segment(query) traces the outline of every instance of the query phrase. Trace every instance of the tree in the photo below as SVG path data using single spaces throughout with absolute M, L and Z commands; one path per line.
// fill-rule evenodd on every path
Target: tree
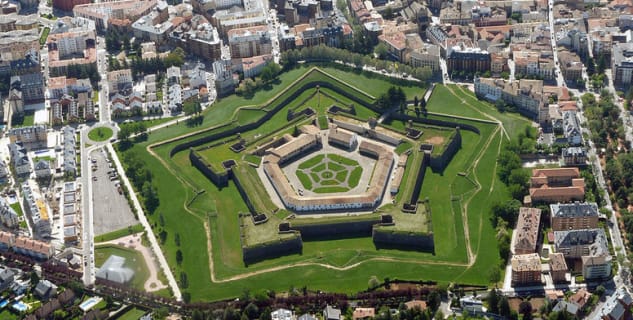
M 606 289 L 603 285 L 598 285 L 600 286 L 597 286 L 595 291 L 593 292 L 599 297 L 600 297 L 605 293 Z M 628 230 L 627 231 L 628 233 Z
M 415 96 L 414 97 L 414 107 L 418 107 L 419 103 L 419 100 L 417 95 Z
M 187 288 L 188 286 L 188 277 L 186 273 L 184 271 L 180 273 L 180 286 L 183 288 Z
M 375 47 L 374 52 L 378 59 L 386 59 L 388 56 L 388 50 L 387 46 L 383 43 L 380 43 Z
M 496 290 L 497 289 L 492 289 L 489 293 L 487 297 L 487 300 L 489 308 L 489 312 L 494 313 L 498 313 L 499 309 L 499 296 Z
M 523 319 L 527 320 L 532 319 L 532 313 L 533 309 L 531 303 L 528 301 L 522 301 L 519 306 L 519 313 L 523 315 Z
M 431 311 L 434 313 L 438 310 L 439 307 L 441 302 L 441 297 L 438 291 L 434 290 L 429 293 L 427 300 L 427 304 Z
M 501 296 L 499 302 L 498 310 L 500 315 L 504 317 L 509 318 L 511 317 L 511 309 L 507 297 L 503 296 Z
M 30 284 L 33 286 L 37 285 L 39 283 L 40 279 L 40 278 L 36 272 L 34 271 L 32 271 L 30 275 Z
M 178 265 L 181 265 L 183 260 L 183 255 L 181 250 L 179 250 L 181 249 L 177 250 L 176 255 L 176 260 Z
M 257 319 L 259 316 L 259 308 L 252 302 L 251 302 L 245 307 L 244 312 L 244 313 L 248 318 L 249 319 Z
M 180 237 L 179 233 L 176 233 L 174 237 L 174 241 L 177 246 L 179 247 L 180 245 Z

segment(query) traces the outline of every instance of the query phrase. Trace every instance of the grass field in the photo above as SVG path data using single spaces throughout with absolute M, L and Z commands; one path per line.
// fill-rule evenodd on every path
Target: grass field
M 238 212 L 249 212 L 232 182 L 226 187 L 219 189 L 189 164 L 187 151 L 169 157 L 170 144 L 152 149 L 158 157 L 148 154 L 146 147 L 150 144 L 183 134 L 192 130 L 181 124 L 151 133 L 147 141 L 134 146 L 127 152 L 137 152 L 146 159 L 147 168 L 152 171 L 161 201 L 158 210 L 163 213 L 165 229 L 168 233 L 167 240 L 162 247 L 168 261 L 176 273 L 186 271 L 191 282 L 185 291 L 190 292 L 194 300 L 214 300 L 238 296 L 247 287 L 252 292 L 268 289 L 283 291 L 292 286 L 307 286 L 312 289 L 350 293 L 367 288 L 367 281 L 372 276 L 417 280 L 421 279 L 472 284 L 488 284 L 488 274 L 497 267 L 499 262 L 494 231 L 489 222 L 489 210 L 492 204 L 509 198 L 507 188 L 496 178 L 496 158 L 505 139 L 498 125 L 466 120 L 461 120 L 480 127 L 481 135 L 462 130 L 462 148 L 442 173 L 435 173 L 428 169 L 420 197 L 424 199 L 428 197 L 436 243 L 435 254 L 411 251 L 377 249 L 370 238 L 359 238 L 313 241 L 305 241 L 302 254 L 291 255 L 262 261 L 245 267 L 241 258 Z M 460 116 L 473 116 L 479 114 L 478 119 L 490 120 L 497 119 L 504 127 L 509 136 L 515 136 L 529 122 L 515 115 L 496 113 L 494 107 L 478 101 L 460 88 L 451 88 L 461 97 L 452 100 L 437 98 L 435 92 L 426 107 L 431 111 L 449 113 Z M 212 127 L 230 119 L 239 106 L 256 104 L 270 98 L 308 69 L 300 68 L 280 75 L 280 83 L 269 90 L 257 92 L 251 100 L 233 96 L 223 99 L 204 113 L 204 127 Z M 326 71 L 356 86 L 361 90 L 378 95 L 389 87 L 389 83 L 327 68 Z M 288 126 L 283 110 L 258 129 L 261 133 L 273 131 L 282 124 Z M 176 265 L 174 251 L 181 249 L 185 260 L 181 266 Z M 187 246 L 177 247 L 172 239 L 176 233 Z M 421 97 L 424 89 L 405 88 L 408 95 L 418 92 Z M 213 282 L 207 267 L 211 260 L 213 264 Z M 157 215 L 148 216 L 149 222 L 158 223 Z M 452 94 L 439 85 L 435 87 L 446 95 Z M 205 190 L 187 206 L 198 190 Z M 207 247 L 207 233 L 211 239 L 211 248 Z M 459 176 L 459 172 L 466 172 L 469 179 Z M 330 269 L 311 263 L 329 264 Z M 461 104 L 461 99 L 468 101 L 471 105 Z M 374 260 L 388 257 L 393 261 Z M 292 267 L 298 263 L 308 264 L 300 267 Z M 266 271 L 275 266 L 277 271 Z M 473 107 L 482 112 L 473 113 Z M 409 162 L 415 164 L 415 156 Z
M 147 313 L 148 312 L 137 308 L 132 308 L 120 316 L 115 318 L 117 320 L 137 320 L 141 317 Z
M 98 267 L 102 266 L 105 261 L 112 255 L 120 256 L 126 259 L 124 266 L 134 270 L 135 274 L 130 284 L 133 287 L 139 290 L 143 291 L 145 282 L 149 276 L 149 271 L 146 263 L 141 253 L 132 249 L 127 248 L 116 245 L 103 245 L 95 247 L 95 265 Z
M 111 138 L 113 134 L 113 132 L 111 128 L 107 127 L 98 127 L 90 130 L 88 134 L 88 138 L 93 141 L 98 142 L 105 141 Z
M 94 238 L 95 242 L 104 242 L 113 240 L 132 234 L 145 231 L 143 227 L 140 223 L 135 225 L 118 230 L 113 231 L 105 234 L 95 236 Z

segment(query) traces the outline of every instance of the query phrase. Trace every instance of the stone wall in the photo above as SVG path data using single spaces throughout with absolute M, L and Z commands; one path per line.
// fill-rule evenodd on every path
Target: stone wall
M 192 164 L 199 170 L 217 186 L 220 187 L 224 187 L 228 185 L 228 181 L 230 177 L 230 172 L 224 169 L 220 170 L 216 172 L 211 165 L 206 162 L 206 160 L 199 155 L 192 149 L 190 149 L 189 157 Z
M 297 225 L 291 223 L 291 229 L 300 232 L 303 238 L 313 238 L 350 235 L 361 235 L 370 236 L 374 225 L 381 222 L 381 218 L 376 216 L 376 219 L 361 221 L 355 221 L 336 223 L 311 224 Z
M 444 149 L 442 153 L 438 155 L 432 156 L 430 160 L 430 166 L 434 172 L 442 172 L 450 162 L 454 156 L 460 149 L 462 144 L 462 139 L 459 127 L 456 127 L 455 132 L 450 138 L 449 142 L 446 144 Z
M 423 233 L 395 231 L 382 229 L 379 227 L 375 227 L 372 233 L 372 237 L 374 242 L 378 247 L 382 246 L 389 247 L 407 247 L 425 251 L 434 252 L 434 240 L 433 233 Z
M 287 239 L 282 239 L 264 243 L 262 243 L 252 246 L 242 246 L 243 261 L 247 264 L 267 259 L 293 254 L 301 253 L 302 251 L 303 242 L 299 234 L 295 234 L 294 237 Z

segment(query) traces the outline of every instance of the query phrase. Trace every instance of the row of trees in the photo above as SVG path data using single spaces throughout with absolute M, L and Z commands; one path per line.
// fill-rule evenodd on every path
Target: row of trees
M 340 61 L 347 64 L 352 64 L 357 67 L 366 66 L 374 67 L 378 70 L 386 70 L 390 72 L 395 72 L 406 73 L 419 80 L 424 81 L 430 79 L 433 75 L 432 70 L 428 67 L 412 67 L 408 65 L 384 60 L 376 59 L 369 55 L 351 52 L 349 50 L 336 48 L 320 45 L 321 46 L 306 47 L 299 50 L 295 49 L 286 51 L 281 54 L 281 64 L 286 68 L 291 67 L 300 61 L 308 60 L 311 61 Z
M 583 105 L 585 115 L 588 121 L 589 128 L 593 134 L 592 138 L 597 148 L 608 148 L 610 145 L 612 149 L 617 149 L 620 139 L 624 137 L 625 130 L 622 122 L 620 118 L 620 111 L 613 101 L 613 96 L 606 90 L 602 90 L 600 101 L 597 101 L 594 95 L 590 93 L 584 94 L 581 98 Z
M 126 174 L 131 180 L 134 186 L 142 196 L 143 204 L 148 213 L 153 214 L 159 205 L 159 199 L 157 191 L 153 183 L 153 176 L 151 171 L 147 167 L 146 163 L 134 152 L 125 152 L 123 155 L 124 161 L 127 165 L 125 172 Z

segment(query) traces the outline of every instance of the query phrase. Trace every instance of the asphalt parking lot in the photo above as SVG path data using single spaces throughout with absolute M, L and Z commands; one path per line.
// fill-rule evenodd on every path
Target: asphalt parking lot
M 104 151 L 96 150 L 90 154 L 91 160 L 91 165 L 96 164 L 97 168 L 92 174 L 94 216 L 94 231 L 95 235 L 99 235 L 124 228 L 138 223 L 133 214 L 126 199 L 123 194 L 119 194 L 117 186 L 115 184 L 119 181 L 118 176 L 113 182 L 110 178 L 108 171 L 116 169 L 110 168 Z M 96 160 L 96 163 L 92 163 L 92 160 Z

